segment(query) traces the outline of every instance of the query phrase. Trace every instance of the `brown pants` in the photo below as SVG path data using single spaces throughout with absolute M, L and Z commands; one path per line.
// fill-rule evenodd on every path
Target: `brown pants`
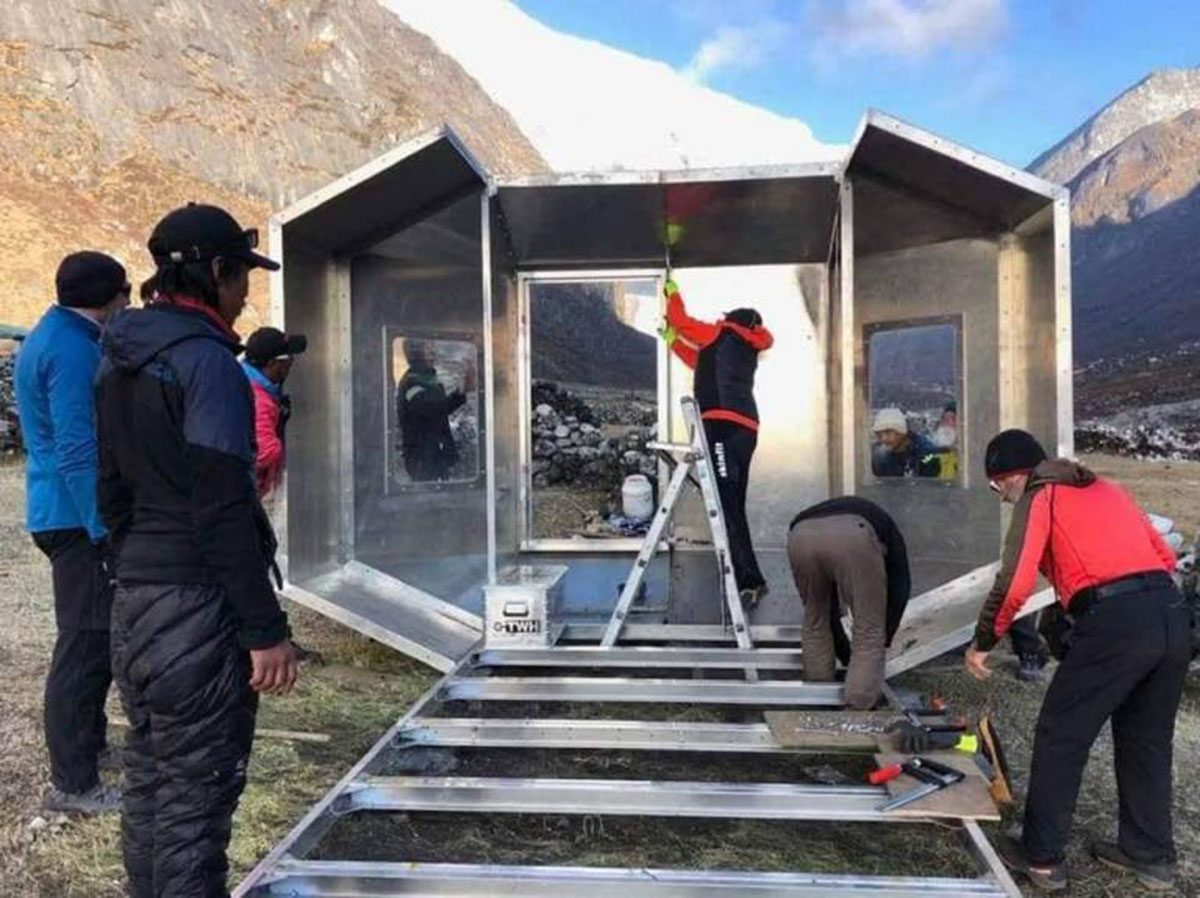
M 845 682 L 845 704 L 852 709 L 874 708 L 882 692 L 886 654 L 886 631 L 887 581 L 884 560 L 885 550 L 868 521 L 854 515 L 839 515 L 798 522 L 789 534 L 788 553 L 795 584 L 805 608 L 803 654 L 806 680 L 833 681 L 836 666 L 830 616 L 832 599 L 838 598 L 843 609 L 853 614 L 852 654 Z

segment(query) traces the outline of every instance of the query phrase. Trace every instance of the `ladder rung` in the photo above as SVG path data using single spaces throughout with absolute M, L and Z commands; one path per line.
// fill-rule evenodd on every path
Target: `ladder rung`
M 695 452 L 694 447 L 690 444 L 651 441 L 646 444 L 647 448 L 654 451 L 663 451 L 677 453 L 685 453 L 689 454 Z

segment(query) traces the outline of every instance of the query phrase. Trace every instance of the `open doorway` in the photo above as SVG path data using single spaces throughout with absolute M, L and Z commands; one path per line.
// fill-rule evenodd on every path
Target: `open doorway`
M 657 277 L 608 276 L 571 280 L 532 276 L 525 280 L 526 327 L 524 360 L 525 426 L 525 548 L 534 549 L 628 550 L 644 535 L 659 486 L 659 461 L 647 445 L 659 436 L 666 400 L 665 351 L 657 333 L 664 310 Z

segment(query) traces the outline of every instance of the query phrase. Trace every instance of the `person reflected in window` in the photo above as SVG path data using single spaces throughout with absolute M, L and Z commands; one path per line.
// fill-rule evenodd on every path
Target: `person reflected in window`
M 910 431 L 906 417 L 899 408 L 884 408 L 877 413 L 872 429 L 876 443 L 872 455 L 872 470 L 876 477 L 908 477 L 937 478 L 941 476 L 942 458 L 937 449 L 924 435 Z
M 940 478 L 946 480 L 955 479 L 958 462 L 958 440 L 957 401 L 951 400 L 944 407 L 936 429 L 931 438 L 931 442 L 941 455 Z
M 444 481 L 450 479 L 451 473 L 460 456 L 450 426 L 450 415 L 465 403 L 466 397 L 462 390 L 456 389 L 448 393 L 437 372 L 428 346 L 422 341 L 409 339 L 404 341 L 403 348 L 408 367 L 397 387 L 396 399 L 397 419 L 401 437 L 400 447 L 406 473 L 413 482 Z
M 952 400 L 945 405 L 937 427 L 931 440 L 934 446 L 940 449 L 951 449 L 957 446 L 957 403 Z

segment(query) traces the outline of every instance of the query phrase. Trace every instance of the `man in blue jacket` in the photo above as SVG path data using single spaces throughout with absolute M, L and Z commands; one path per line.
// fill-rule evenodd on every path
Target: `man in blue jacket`
M 111 680 L 109 638 L 112 590 L 103 555 L 107 532 L 99 516 L 96 496 L 98 471 L 93 380 L 99 362 L 101 326 L 112 314 L 129 303 L 130 287 L 122 264 L 98 252 L 78 252 L 64 258 L 56 274 L 57 300 L 28 336 L 16 363 L 15 388 L 26 451 L 27 527 L 37 545 L 50 559 L 58 633 L 45 688 L 44 725 L 51 766 L 51 787 L 43 802 L 47 810 L 97 813 L 119 809 L 119 795 L 99 785 L 98 762 L 106 740 L 105 701 Z

